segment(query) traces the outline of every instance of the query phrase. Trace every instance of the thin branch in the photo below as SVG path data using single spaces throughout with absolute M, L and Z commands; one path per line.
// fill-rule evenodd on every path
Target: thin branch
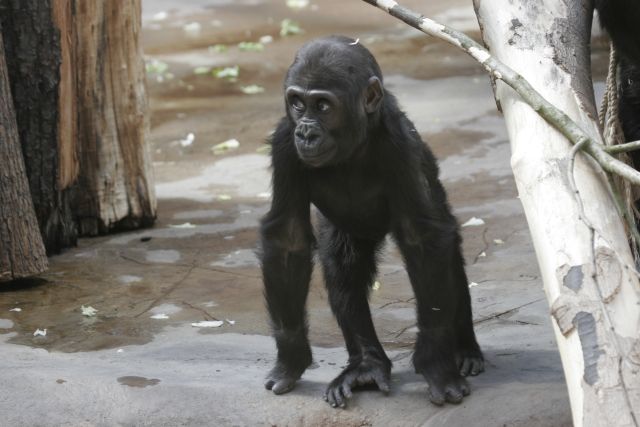
M 624 153 L 640 149 L 640 139 L 639 141 L 635 141 L 627 143 L 608 146 L 605 146 L 604 149 L 607 153 L 612 154 L 617 154 Z
M 582 143 L 583 150 L 596 160 L 604 170 L 619 175 L 635 184 L 640 186 L 640 173 L 607 153 L 602 145 L 597 142 L 586 133 L 566 114 L 554 106 L 538 93 L 524 78 L 509 67 L 496 59 L 481 45 L 463 33 L 438 23 L 399 4 L 393 0 L 362 0 L 381 9 L 393 16 L 424 33 L 445 41 L 463 50 L 481 64 L 496 79 L 502 81 L 516 91 L 529 106 L 574 144 Z

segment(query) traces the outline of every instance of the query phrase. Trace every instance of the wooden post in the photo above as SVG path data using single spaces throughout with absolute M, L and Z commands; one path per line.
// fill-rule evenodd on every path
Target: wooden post
M 552 128 L 508 86 L 498 80 L 495 93 L 504 113 L 512 149 L 511 161 L 520 198 L 528 221 L 542 276 L 569 391 L 575 426 L 638 426 L 640 422 L 640 286 L 624 227 L 608 189 L 607 178 L 597 165 L 580 152 L 575 159 L 575 171 L 571 171 L 571 145 L 559 132 Z M 575 0 L 568 2 L 553 0 L 514 1 L 510 0 L 474 0 L 484 40 L 492 55 L 519 73 L 550 102 L 565 112 L 586 132 L 597 141 L 601 141 L 590 71 L 590 35 L 592 12 L 592 0 Z
M 90 1 L 75 1 L 75 52 L 77 64 L 80 156 L 80 178 L 74 190 L 74 212 L 77 217 L 81 235 L 93 235 L 106 233 L 113 230 L 128 229 L 152 225 L 156 215 L 156 203 L 151 160 L 147 142 L 149 129 L 147 114 L 146 79 L 142 50 L 140 42 L 141 24 L 141 0 L 94 0 Z
M 45 250 L 40 233 L 31 198 L 20 145 L 18 138 L 17 128 L 9 82 L 1 31 L 0 32 L 0 158 L 2 162 L 0 169 L 0 281 L 10 280 L 33 275 L 46 271 L 48 265 Z

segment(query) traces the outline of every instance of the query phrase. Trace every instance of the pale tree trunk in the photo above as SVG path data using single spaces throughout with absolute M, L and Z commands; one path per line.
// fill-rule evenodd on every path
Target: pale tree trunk
M 156 201 L 153 183 L 153 173 L 147 139 L 149 132 L 144 61 L 140 42 L 141 24 L 141 0 L 109 0 L 81 1 L 75 0 L 75 58 L 77 65 L 79 126 L 78 133 L 80 144 L 80 177 L 74 189 L 73 207 L 81 235 L 93 235 L 151 225 L 156 217 Z
M 640 290 L 624 227 L 608 189 L 607 179 L 597 165 L 580 152 L 577 156 L 574 171 L 575 185 L 569 174 L 571 145 L 560 133 L 553 129 L 508 86 L 498 80 L 495 93 L 503 111 L 512 147 L 512 165 L 520 199 L 524 206 L 551 310 L 551 314 L 570 395 L 574 424 L 578 426 L 637 426 L 640 421 Z M 484 39 L 492 55 L 519 73 L 550 102 L 568 114 L 585 131 L 597 141 L 601 141 L 590 75 L 589 43 L 592 11 L 590 0 L 559 1 L 555 0 L 515 1 L 511 0 L 474 0 Z
M 45 250 L 39 229 L 31 197 L 19 140 L 9 83 L 1 31 L 0 34 L 0 158 L 2 162 L 0 169 L 0 281 L 11 280 L 40 273 L 47 270 L 47 260 Z

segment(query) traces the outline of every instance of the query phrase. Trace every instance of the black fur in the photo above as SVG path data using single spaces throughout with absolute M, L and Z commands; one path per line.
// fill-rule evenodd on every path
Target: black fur
M 483 369 L 484 361 L 473 330 L 470 298 L 457 223 L 450 210 L 444 189 L 439 180 L 436 160 L 398 105 L 394 96 L 383 88 L 380 67 L 366 48 L 346 37 L 331 37 L 313 41 L 301 48 L 285 79 L 287 116 L 281 120 L 272 138 L 273 203 L 261 226 L 262 264 L 266 298 L 278 351 L 276 367 L 268 374 L 266 387 L 277 394 L 290 391 L 312 360 L 308 339 L 305 306 L 312 266 L 312 254 L 315 244 L 310 218 L 310 203 L 321 212 L 317 245 L 332 309 L 342 330 L 349 356 L 348 367 L 328 385 L 325 398 L 331 405 L 344 407 L 353 387 L 374 383 L 383 391 L 389 391 L 391 365 L 375 333 L 368 304 L 368 294 L 376 274 L 376 255 L 388 233 L 392 234 L 402 253 L 416 298 L 419 330 L 413 360 L 417 372 L 423 375 L 429 384 L 430 398 L 433 403 L 460 402 L 470 391 L 463 376 L 479 374 Z

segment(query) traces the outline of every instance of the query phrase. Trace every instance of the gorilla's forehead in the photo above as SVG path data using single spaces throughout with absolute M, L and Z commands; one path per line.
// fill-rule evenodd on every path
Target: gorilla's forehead
M 329 90 L 338 87 L 348 88 L 355 86 L 360 87 L 365 86 L 371 76 L 376 76 L 382 80 L 380 69 L 373 55 L 364 47 L 352 39 L 340 36 L 331 36 L 326 38 L 316 39 L 304 45 L 297 53 L 294 62 L 289 69 L 285 82 L 285 86 L 296 85 L 302 87 L 316 88 Z
M 330 67 L 316 67 L 312 66 L 302 67 L 299 66 L 291 68 L 286 80 L 285 81 L 285 87 L 297 86 L 306 90 L 315 89 L 333 91 L 347 90 L 356 87 L 363 85 L 357 79 L 348 74 L 348 70 L 342 68 Z

